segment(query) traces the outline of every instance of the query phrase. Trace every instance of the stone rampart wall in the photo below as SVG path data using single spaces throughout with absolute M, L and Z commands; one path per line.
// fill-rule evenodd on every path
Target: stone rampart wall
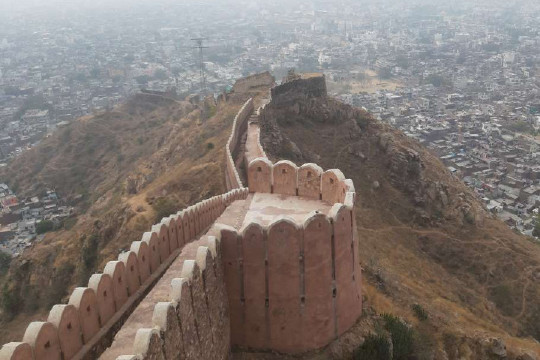
M 222 227 L 220 236 L 223 252 L 224 273 L 230 311 L 231 333 L 231 345 L 240 347 L 289 353 L 300 353 L 325 346 L 349 329 L 357 320 L 362 311 L 361 288 L 361 273 L 358 263 L 358 249 L 356 240 L 352 208 L 339 203 L 334 205 L 328 215 L 313 211 L 301 225 L 288 218 L 279 218 L 267 226 L 249 222 L 240 232 L 230 227 Z
M 246 131 L 249 117 L 250 117 L 254 110 L 253 99 L 250 98 L 243 106 L 235 117 L 231 133 L 226 146 L 226 181 L 228 190 L 242 188 L 243 185 L 235 164 L 235 159 L 237 158 L 240 146 L 241 137 Z
M 224 282 L 221 247 L 219 238 L 205 235 L 199 240 L 196 255 L 183 261 L 181 277 L 172 279 L 168 298 L 161 302 L 156 303 L 153 310 L 151 327 L 138 329 L 135 336 L 131 355 L 122 355 L 116 359 L 121 360 L 135 359 L 139 360 L 162 359 L 227 359 L 230 351 L 230 330 L 227 300 Z
M 271 87 L 275 81 L 273 76 L 267 71 L 265 72 L 256 74 L 240 79 L 236 81 L 233 87 L 234 92 L 246 93 L 253 89 L 259 88 L 264 86 L 265 87 Z
M 317 74 L 309 77 L 300 77 L 297 79 L 291 80 L 280 85 L 272 88 L 271 91 L 272 104 L 276 106 L 289 105 L 297 101 L 315 97 L 323 97 L 327 96 L 327 92 L 325 78 L 323 74 Z
M 112 342 L 114 335 L 137 305 L 145 296 L 172 262 L 180 253 L 182 248 L 208 229 L 233 200 L 245 199 L 248 194 L 248 189 L 242 188 L 205 200 L 162 220 L 159 224 L 154 225 L 150 232 L 144 233 L 141 240 L 132 243 L 130 250 L 119 255 L 118 260 L 108 262 L 102 273 L 92 275 L 86 287 L 77 287 L 71 295 L 68 304 L 53 305 L 46 322 L 32 322 L 27 328 L 22 341 L 5 344 L 0 351 L 0 359 L 96 359 Z M 218 257 L 216 245 L 210 240 L 206 250 L 201 250 L 201 258 L 194 262 L 191 270 L 186 270 L 186 284 L 179 287 L 187 287 L 194 301 L 205 303 L 207 297 L 200 287 L 202 279 L 208 277 L 206 284 L 208 291 L 223 292 L 220 296 L 224 296 L 223 287 L 219 288 L 223 282 L 217 280 L 221 267 L 217 265 Z M 158 304 L 156 320 L 165 327 L 174 326 L 168 315 L 171 310 L 168 306 Z M 145 340 L 149 346 L 155 343 L 153 330 L 149 332 L 142 331 L 135 344 L 142 349 Z M 177 301 L 173 311 L 185 311 L 186 295 L 182 301 L 179 295 L 172 300 Z M 223 315 L 226 309 L 220 309 L 219 314 Z M 213 329 L 201 329 L 201 331 L 209 331 Z M 202 266 L 205 259 L 207 267 Z
M 272 193 L 304 197 L 322 200 L 331 204 L 338 203 L 342 203 L 352 207 L 355 199 L 355 192 L 352 180 L 346 179 L 341 171 L 337 169 L 332 169 L 324 171 L 318 165 L 311 163 L 304 164 L 298 167 L 292 162 L 285 160 L 279 161 L 273 164 L 266 158 L 261 157 L 253 160 L 249 163 L 248 170 L 248 186 L 250 192 Z

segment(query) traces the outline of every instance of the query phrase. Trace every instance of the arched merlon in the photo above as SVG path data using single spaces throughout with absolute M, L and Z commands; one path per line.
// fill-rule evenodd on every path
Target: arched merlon
M 297 185 L 298 189 L 298 195 L 304 197 L 316 199 L 320 199 L 321 189 L 321 178 L 323 171 L 321 167 L 315 164 L 311 163 L 301 165 L 298 171 L 298 181 Z
M 31 346 L 27 343 L 21 342 L 12 342 L 4 344 L 0 351 L 0 359 L 5 360 L 3 359 L 16 360 L 27 360 L 33 358 L 33 354 Z
M 140 241 L 136 241 L 131 244 L 130 250 L 137 256 L 138 271 L 140 278 L 140 283 L 143 284 L 147 280 L 151 273 L 150 264 L 150 253 L 147 242 Z
M 249 163 L 248 172 L 248 184 L 250 192 L 271 193 L 273 180 L 272 182 L 273 165 L 268 159 L 264 158 L 256 158 Z
M 62 360 L 57 328 L 54 325 L 48 322 L 32 322 L 27 328 L 23 337 L 23 342 L 30 344 L 33 351 L 34 359 L 39 360 Z
M 93 289 L 89 288 L 79 287 L 75 288 L 69 300 L 69 304 L 74 305 L 78 312 L 83 342 L 88 343 L 93 336 L 98 332 L 100 328 L 98 307 L 96 295 Z
M 88 283 L 88 287 L 94 290 L 97 300 L 98 310 L 100 321 L 101 326 L 104 326 L 108 321 L 114 314 L 116 310 L 114 296 L 113 283 L 111 277 L 107 274 L 93 274 L 90 278 Z
M 337 336 L 341 335 L 353 325 L 357 318 L 361 313 L 361 307 L 355 306 L 361 303 L 361 299 L 356 282 L 358 262 L 358 254 L 353 250 L 358 247 L 354 244 L 355 238 L 351 210 L 342 204 L 335 204 L 330 211 L 329 216 L 332 220 L 333 230 L 334 258 L 334 265 L 336 293 L 336 318 Z
M 136 253 L 133 251 L 128 251 L 120 254 L 118 258 L 124 265 L 125 270 L 124 276 L 127 284 L 128 296 L 132 296 L 137 291 L 140 286 L 140 279 L 139 266 Z
M 63 354 L 63 358 L 66 360 L 73 358 L 83 345 L 82 340 L 80 323 L 77 308 L 73 305 L 54 305 L 50 312 L 47 321 L 54 325 L 58 332 L 58 336 L 61 350 Z
M 159 267 L 160 263 L 160 256 L 159 239 L 156 233 L 153 231 L 151 232 L 145 232 L 142 237 L 141 242 L 146 243 L 148 250 L 148 254 L 149 258 L 148 260 L 150 268 L 150 273 L 152 273 Z
M 326 202 L 332 204 L 340 202 L 343 202 L 344 197 L 345 193 L 345 177 L 341 171 L 337 169 L 331 169 L 326 171 L 322 174 L 321 183 L 321 199 Z
M 111 261 L 106 264 L 104 269 L 104 273 L 110 276 L 112 280 L 112 285 L 113 289 L 114 299 L 116 309 L 120 309 L 121 306 L 127 301 L 128 297 L 128 292 L 125 267 L 124 263 L 120 261 Z
M 159 249 L 159 255 L 160 263 L 164 262 L 168 257 L 170 253 L 170 249 L 169 234 L 167 226 L 162 222 L 161 223 L 153 225 L 151 231 L 156 234 L 158 239 Z
M 273 193 L 295 196 L 297 195 L 298 173 L 298 169 L 296 165 L 290 161 L 283 160 L 276 162 L 273 166 Z

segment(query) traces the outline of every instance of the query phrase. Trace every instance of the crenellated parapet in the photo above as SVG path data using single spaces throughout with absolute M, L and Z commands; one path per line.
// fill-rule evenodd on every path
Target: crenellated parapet
M 153 307 L 150 327 L 137 329 L 132 348 L 132 355 L 123 355 L 116 359 L 226 359 L 230 350 L 230 328 L 225 288 L 223 278 L 223 269 L 220 239 L 213 236 L 204 236 L 197 241 L 196 251 L 191 252 L 192 256 L 188 256 L 184 259 L 179 277 L 171 280 L 167 296 Z
M 240 147 L 241 136 L 246 132 L 249 118 L 254 110 L 253 100 L 251 97 L 242 107 L 235 117 L 232 128 L 231 134 L 227 142 L 226 149 L 226 179 L 227 187 L 229 190 L 243 187 L 242 181 L 239 175 L 234 159 L 237 157 Z
M 318 165 L 311 163 L 304 164 L 299 167 L 290 161 L 284 160 L 279 161 L 274 164 L 267 158 L 260 157 L 252 160 L 249 164 L 247 171 L 248 175 L 248 187 L 250 192 L 271 193 L 310 198 L 324 201 L 331 204 L 336 203 L 342 203 L 351 208 L 353 208 L 355 197 L 355 190 L 352 180 L 346 179 L 342 172 L 338 169 L 330 169 L 325 171 Z
M 78 287 L 74 289 L 67 304 L 54 305 L 50 311 L 47 321 L 30 323 L 21 342 L 13 342 L 4 345 L 0 351 L 0 359 L 64 359 L 95 359 L 111 344 L 114 335 L 134 309 L 181 252 L 184 247 L 194 241 L 207 230 L 232 202 L 246 198 L 249 189 L 233 189 L 227 193 L 204 200 L 162 220 L 159 224 L 152 226 L 151 231 L 144 233 L 140 241 L 132 242 L 130 250 L 120 254 L 117 260 L 108 262 L 102 272 L 91 276 L 86 287 Z M 215 252 L 216 244 L 208 246 Z
M 288 217 L 277 218 L 266 226 L 256 222 L 245 224 L 239 231 L 231 227 L 222 227 L 220 236 L 223 249 L 223 260 L 231 323 L 231 343 L 236 346 L 255 349 L 279 351 L 285 353 L 299 353 L 325 346 L 349 329 L 361 314 L 361 276 L 358 260 L 351 209 L 342 204 L 335 204 L 327 215 L 317 212 L 311 212 L 301 224 Z

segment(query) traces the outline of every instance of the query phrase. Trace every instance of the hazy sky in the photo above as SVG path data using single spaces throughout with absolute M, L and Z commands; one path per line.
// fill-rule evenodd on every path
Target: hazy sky
M 162 5 L 172 4 L 176 5 L 190 3 L 207 4 L 211 6 L 218 3 L 223 4 L 241 3 L 246 5 L 259 3 L 264 4 L 277 2 L 287 4 L 296 3 L 300 2 L 304 4 L 308 3 L 319 4 L 325 6 L 335 6 L 339 7 L 341 3 L 372 4 L 382 6 L 389 3 L 396 4 L 402 4 L 408 7 L 412 7 L 426 5 L 434 5 L 438 3 L 447 6 L 455 6 L 460 3 L 470 6 L 492 6 L 496 4 L 501 5 L 505 8 L 516 5 L 521 6 L 538 1 L 540 0 L 453 0 L 449 2 L 446 0 L 0 0 L 0 16 L 8 16 L 15 12 L 37 10 L 45 10 L 49 11 L 75 9 L 81 10 L 90 9 L 102 9 L 115 8 L 127 6 L 134 7 L 143 4 L 147 5 L 152 4 L 158 4 Z

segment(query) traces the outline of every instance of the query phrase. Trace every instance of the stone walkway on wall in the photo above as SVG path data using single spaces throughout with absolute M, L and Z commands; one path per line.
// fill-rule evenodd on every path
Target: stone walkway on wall
M 245 158 L 248 164 L 252 160 L 259 157 L 264 157 L 264 153 L 262 153 L 260 146 L 259 148 L 259 143 L 260 129 L 258 121 L 250 119 L 248 124 L 247 137 L 245 147 Z

